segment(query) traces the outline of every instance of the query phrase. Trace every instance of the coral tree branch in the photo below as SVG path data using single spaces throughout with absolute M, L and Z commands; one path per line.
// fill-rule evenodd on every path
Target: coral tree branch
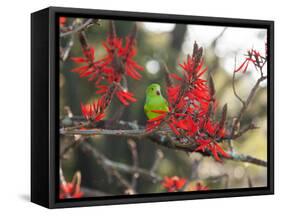
M 103 135 L 116 136 L 136 138 L 141 139 L 146 138 L 150 140 L 158 145 L 166 147 L 171 149 L 183 151 L 189 153 L 193 153 L 197 147 L 197 145 L 193 143 L 187 143 L 184 141 L 179 141 L 175 139 L 170 135 L 165 133 L 167 131 L 157 131 L 153 133 L 146 133 L 145 128 L 136 124 L 131 122 L 120 121 L 115 123 L 118 128 L 127 128 L 125 129 L 102 129 L 76 130 L 78 129 L 72 130 L 67 130 L 67 128 L 61 128 L 59 134 L 69 136 L 80 135 L 84 136 Z M 225 159 L 250 163 L 257 165 L 266 167 L 268 162 L 252 157 L 252 156 L 234 153 L 229 153 L 231 157 L 227 157 L 223 159 Z M 204 152 L 197 152 L 205 156 L 211 156 L 211 154 L 208 150 Z M 103 124 L 107 124 L 104 121 Z

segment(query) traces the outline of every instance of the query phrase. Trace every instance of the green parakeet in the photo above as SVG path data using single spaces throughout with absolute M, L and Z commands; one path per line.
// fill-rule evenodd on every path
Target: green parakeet
M 151 112 L 153 110 L 169 111 L 168 104 L 167 100 L 162 96 L 161 92 L 161 88 L 159 84 L 154 83 L 150 85 L 149 85 L 146 90 L 146 101 L 144 107 L 144 111 L 148 119 L 152 119 L 157 117 L 162 114 Z

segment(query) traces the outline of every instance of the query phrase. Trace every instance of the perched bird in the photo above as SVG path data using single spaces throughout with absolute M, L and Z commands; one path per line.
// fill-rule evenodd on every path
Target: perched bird
M 154 83 L 150 85 L 149 85 L 146 90 L 146 101 L 144 107 L 144 111 L 148 119 L 152 119 L 157 117 L 162 114 L 151 112 L 151 111 L 155 110 L 166 111 L 168 112 L 169 110 L 168 103 L 166 99 L 162 96 L 161 92 L 161 88 L 159 84 Z

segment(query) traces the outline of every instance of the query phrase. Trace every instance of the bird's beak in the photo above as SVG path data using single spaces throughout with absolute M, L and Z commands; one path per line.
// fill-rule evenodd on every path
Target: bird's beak
M 159 90 L 157 90 L 156 93 L 158 96 L 161 94 Z

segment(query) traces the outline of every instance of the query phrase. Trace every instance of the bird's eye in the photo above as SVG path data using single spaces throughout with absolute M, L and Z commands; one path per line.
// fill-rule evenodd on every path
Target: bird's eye
M 150 89 L 153 91 L 154 89 L 155 88 Z

